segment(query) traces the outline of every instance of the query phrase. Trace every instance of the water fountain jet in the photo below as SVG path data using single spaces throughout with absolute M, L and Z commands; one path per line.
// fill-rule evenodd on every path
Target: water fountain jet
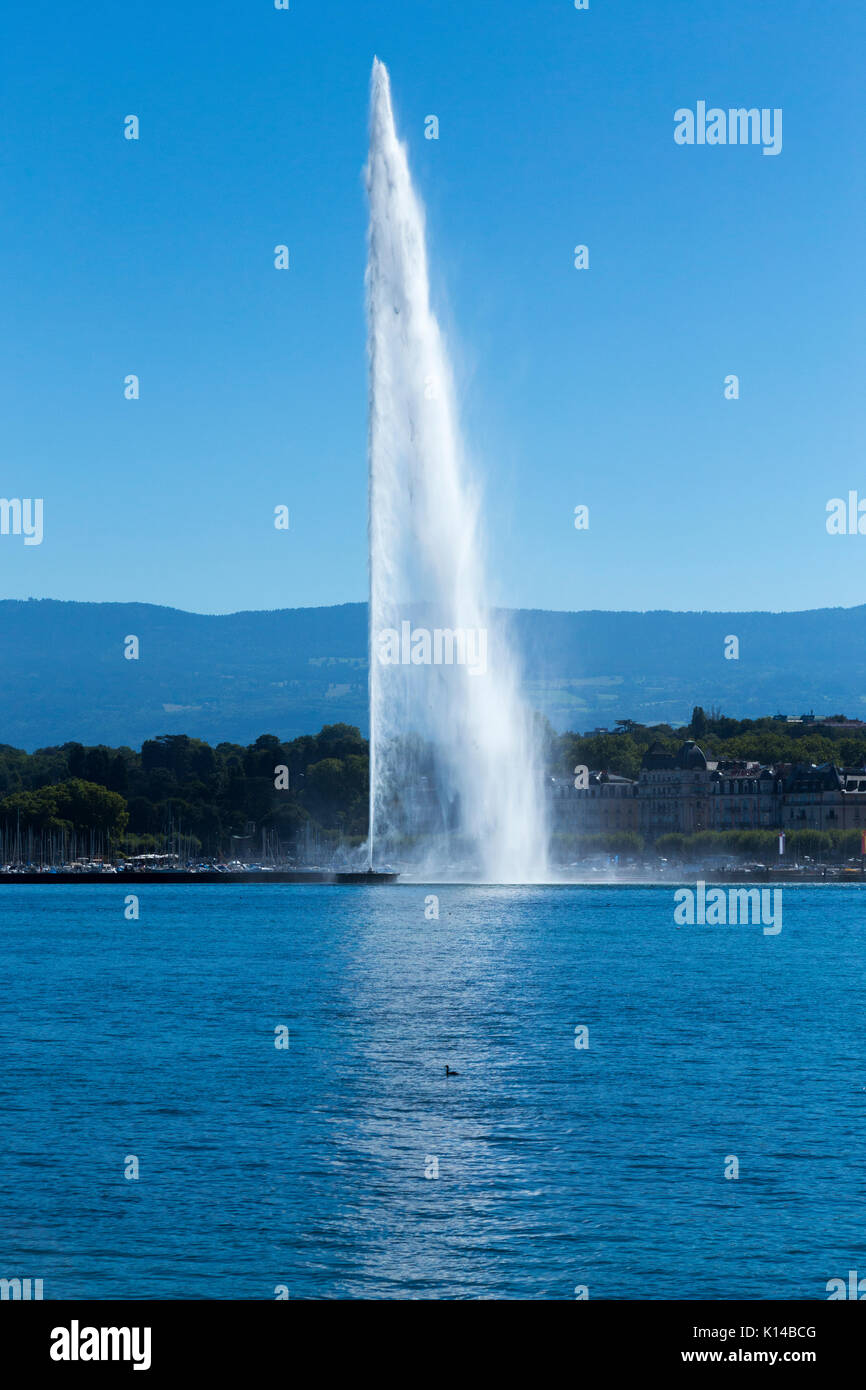
M 370 210 L 367 276 L 369 380 L 370 711 L 370 868 L 397 862 L 419 876 L 508 883 L 537 881 L 546 877 L 547 853 L 542 777 L 533 718 L 521 699 L 518 665 L 508 634 L 489 602 L 480 523 L 481 496 L 461 438 L 450 358 L 431 306 L 423 209 L 412 185 L 406 148 L 397 138 L 387 69 L 374 59 L 371 84 L 370 145 L 366 176 Z

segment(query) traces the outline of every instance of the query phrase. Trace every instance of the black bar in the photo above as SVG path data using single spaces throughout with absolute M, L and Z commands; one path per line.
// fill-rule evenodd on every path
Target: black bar
M 501 1357 L 519 1349 L 535 1363 L 538 1381 L 545 1383 L 558 1336 L 572 1374 L 638 1372 L 649 1378 L 676 1369 L 701 1373 L 709 1364 L 736 1369 L 803 1367 L 825 1378 L 858 1364 L 866 1324 L 862 1313 L 841 1301 L 684 1302 L 574 1301 L 569 1308 L 527 1309 L 526 1303 L 483 1301 L 461 1310 L 391 1304 L 290 1300 L 256 1302 L 201 1301 L 9 1302 L 0 1305 L 0 1328 L 4 1366 L 17 1365 L 19 1377 L 39 1373 L 57 1375 L 133 1374 L 133 1354 L 142 1362 L 142 1372 L 157 1382 L 188 1372 L 202 1385 L 211 1374 L 222 1381 L 235 1374 L 282 1367 L 287 1376 L 308 1364 L 305 1380 L 324 1377 L 340 1353 L 364 1376 L 400 1369 L 414 1379 L 413 1362 L 429 1375 L 438 1358 L 453 1371 L 467 1368 L 466 1348 L 489 1374 Z M 129 1351 L 129 1360 L 55 1360 L 50 1352 L 88 1351 L 96 1344 L 87 1329 L 129 1329 L 129 1339 L 117 1337 L 117 1352 Z M 420 1363 L 390 1342 L 401 1331 L 426 1338 Z M 114 1341 L 105 1337 L 106 1354 L 110 1357 Z M 150 1329 L 149 1349 L 143 1329 Z

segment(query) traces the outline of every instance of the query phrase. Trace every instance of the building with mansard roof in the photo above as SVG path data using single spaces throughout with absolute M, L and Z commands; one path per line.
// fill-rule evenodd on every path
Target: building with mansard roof
M 841 769 L 832 764 L 811 765 L 801 764 L 790 769 L 783 782 L 781 825 L 786 830 L 808 829 L 831 830 L 866 829 L 866 770 Z
M 600 771 L 589 772 L 586 787 L 575 786 L 572 777 L 551 777 L 547 786 L 552 829 L 581 836 L 627 829 L 639 830 L 649 844 L 666 833 L 692 834 L 705 830 L 795 829 L 834 830 L 866 829 L 866 769 L 847 769 L 829 765 L 768 766 L 749 760 L 712 761 L 694 740 L 686 740 L 674 754 L 657 742 L 644 755 L 637 781 Z
M 644 755 L 638 781 L 639 820 L 641 832 L 650 840 L 664 833 L 675 832 L 691 834 L 709 828 L 708 790 L 715 763 L 709 763 L 703 751 L 694 740 L 687 740 L 676 753 L 668 753 L 658 741 Z

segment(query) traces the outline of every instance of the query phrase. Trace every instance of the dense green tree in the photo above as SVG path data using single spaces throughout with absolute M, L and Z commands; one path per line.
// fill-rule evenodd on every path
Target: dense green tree
M 125 799 L 99 785 L 78 779 L 69 779 L 54 786 L 46 786 L 34 791 L 23 791 L 11 794 L 0 802 L 0 820 L 9 824 L 14 820 L 17 826 L 41 830 L 58 829 L 99 831 L 113 837 L 122 836 L 128 821 L 128 811 Z
M 708 723 L 706 715 L 702 707 L 696 706 L 693 710 L 690 725 L 690 730 L 692 737 L 696 740 L 703 738 L 707 731 Z

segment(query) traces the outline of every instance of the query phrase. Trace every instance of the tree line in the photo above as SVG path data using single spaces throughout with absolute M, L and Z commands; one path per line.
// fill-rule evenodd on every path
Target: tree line
M 676 753 L 684 740 L 692 737 L 699 744 L 709 760 L 732 761 L 756 761 L 767 765 L 834 763 L 838 766 L 860 768 L 866 759 L 866 729 L 829 728 L 817 723 L 787 723 L 771 717 L 738 720 L 714 711 L 707 712 L 696 706 L 689 723 L 679 727 L 666 724 L 647 726 L 625 719 L 616 721 L 616 726 L 611 732 L 582 735 L 570 732 L 557 736 L 551 730 L 548 739 L 549 759 L 558 775 L 567 775 L 578 764 L 637 780 L 643 756 L 655 742 L 666 752 Z M 844 715 L 829 716 L 833 723 L 845 721 Z
M 31 831 L 46 835 L 99 833 L 100 841 L 127 852 L 159 852 L 175 840 L 192 852 L 210 857 L 227 855 L 244 843 L 263 840 L 288 850 L 310 831 L 326 840 L 360 841 L 367 833 L 369 766 L 367 742 L 356 727 L 337 723 L 284 744 L 276 735 L 263 734 L 248 746 L 224 742 L 215 747 L 186 735 L 165 735 L 145 742 L 139 752 L 127 747 L 87 746 L 74 742 L 29 753 L 0 744 L 0 828 L 7 839 Z
M 6 847 L 23 835 L 97 837 L 100 844 L 131 852 L 161 851 L 171 844 L 207 857 L 232 856 L 246 843 L 253 849 L 264 842 L 290 854 L 303 842 L 359 844 L 368 834 L 369 748 L 358 727 L 338 723 L 288 742 L 266 733 L 247 746 L 226 742 L 213 746 L 188 735 L 166 735 L 145 741 L 140 750 L 70 742 L 31 753 L 0 744 L 0 834 Z M 581 735 L 572 731 L 557 735 L 546 720 L 539 720 L 546 775 L 570 776 L 577 765 L 637 779 L 643 754 L 655 743 L 675 753 L 685 738 L 695 738 L 709 757 L 724 760 L 754 760 L 769 764 L 824 763 L 860 768 L 866 760 L 866 731 L 784 723 L 771 718 L 737 720 L 696 706 L 688 726 L 642 725 L 623 718 L 611 732 Z

